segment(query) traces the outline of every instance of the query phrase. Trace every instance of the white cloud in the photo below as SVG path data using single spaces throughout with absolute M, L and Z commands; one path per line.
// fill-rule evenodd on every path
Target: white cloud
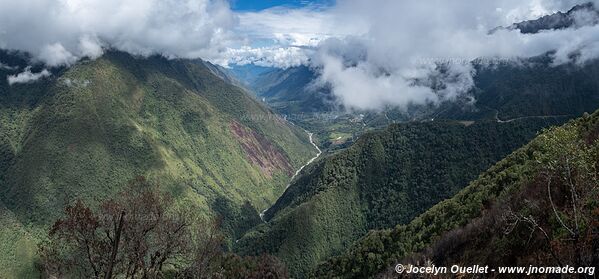
M 69 78 L 61 78 L 59 79 L 65 86 L 70 87 L 82 87 L 84 88 L 91 84 L 91 81 L 86 79 L 82 80 L 73 79 Z
M 36 59 L 51 66 L 68 65 L 85 56 L 93 58 L 101 55 L 103 47 L 112 47 L 135 54 L 147 55 L 156 53 L 171 57 L 195 58 L 199 57 L 208 58 L 218 57 L 233 36 L 231 29 L 236 25 L 236 18 L 225 0 L 26 0 L 22 1 L 0 0 L 0 48 L 15 49 L 31 53 Z
M 51 74 L 47 69 L 43 69 L 41 72 L 37 73 L 32 73 L 31 71 L 31 67 L 27 67 L 24 71 L 16 75 L 10 75 L 6 78 L 10 86 L 11 85 L 18 83 L 28 83 L 36 81 L 42 78 L 50 76 Z
M 318 6 L 309 6 L 297 9 L 278 7 L 256 12 L 244 12 L 238 14 L 239 24 L 235 29 L 243 44 L 230 47 L 219 64 L 242 64 L 253 63 L 263 66 L 271 66 L 285 68 L 306 63 L 316 47 L 323 41 L 330 38 L 340 38 L 362 34 L 367 31 L 362 22 L 341 20 L 336 14 L 331 13 L 329 9 Z
M 99 57 L 107 46 L 139 55 L 162 54 L 168 57 L 203 58 L 222 65 L 254 63 L 261 66 L 290 67 L 308 63 L 321 71 L 320 82 L 330 84 L 333 92 L 349 108 L 378 109 L 385 105 L 404 107 L 412 103 L 436 102 L 454 99 L 468 90 L 472 84 L 473 69 L 466 63 L 456 63 L 483 57 L 491 59 L 507 59 L 532 56 L 555 50 L 554 60 L 556 64 L 574 61 L 580 64 L 599 56 L 599 26 L 583 26 L 596 22 L 592 14 L 584 13 L 577 15 L 578 28 L 541 32 L 537 34 L 522 34 L 515 30 L 500 30 L 489 36 L 488 31 L 498 26 L 508 26 L 517 21 L 532 19 L 560 10 L 564 11 L 585 0 L 503 0 L 491 1 L 469 0 L 452 1 L 440 0 L 407 1 L 385 0 L 339 0 L 335 7 L 274 8 L 256 12 L 233 13 L 225 0 L 26 0 L 22 1 L 0 0 L 0 47 L 25 51 L 50 66 L 69 65 L 83 57 Z M 445 61 L 443 73 L 432 63 L 422 63 L 430 60 Z M 434 91 L 427 85 L 434 79 L 443 84 Z
M 530 19 L 553 12 L 565 5 L 551 0 L 532 0 L 527 2 L 518 0 L 480 1 L 476 0 L 446 1 L 441 0 L 409 1 L 375 0 L 371 1 L 347 0 L 340 3 L 331 13 L 338 17 L 365 23 L 366 33 L 349 38 L 324 40 L 318 47 L 318 53 L 310 62 L 321 70 L 321 82 L 331 85 L 333 94 L 347 107 L 361 109 L 379 109 L 387 105 L 405 107 L 410 104 L 421 104 L 453 99 L 471 89 L 474 71 L 467 62 L 481 57 L 503 60 L 521 57 L 529 57 L 555 50 L 554 63 L 572 62 L 572 53 L 580 53 L 575 62 L 580 63 L 599 57 L 599 25 L 562 30 L 546 31 L 536 34 L 522 34 L 517 30 L 501 30 L 489 36 L 488 31 L 495 27 L 512 25 L 514 18 Z M 434 80 L 442 82 L 441 90 L 433 91 L 426 85 Z M 422 63 L 433 60 L 444 63 L 442 72 L 432 63 Z
M 266 67 L 288 68 L 307 64 L 309 57 L 313 50 L 305 48 L 295 47 L 263 47 L 253 48 L 246 46 L 238 48 L 230 48 L 225 52 L 221 61 L 215 61 L 222 65 L 235 64 L 240 65 L 253 64 Z
M 337 37 L 351 34 L 359 27 L 355 25 L 345 26 L 338 23 L 338 19 L 336 15 L 332 14 L 326 9 L 308 7 L 299 9 L 281 8 L 273 8 L 257 12 L 245 12 L 239 14 L 239 25 L 236 29 L 240 35 L 253 39 L 251 40 L 262 39 L 271 40 L 276 42 L 280 45 L 315 46 L 322 40 L 333 36 Z
M 38 58 L 45 63 L 50 66 L 70 65 L 78 60 L 78 57 L 77 57 L 67 50 L 64 47 L 61 43 L 53 43 L 55 44 L 44 45 L 41 49 L 38 55 Z

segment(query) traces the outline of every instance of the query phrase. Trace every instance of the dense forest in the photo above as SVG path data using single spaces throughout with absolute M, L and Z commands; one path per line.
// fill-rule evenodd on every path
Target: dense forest
M 527 145 L 508 156 L 488 170 L 453 197 L 437 204 L 407 224 L 400 224 L 391 229 L 371 231 L 341 256 L 333 258 L 317 268 L 314 277 L 361 278 L 373 277 L 379 273 L 394 274 L 393 266 L 397 263 L 414 264 L 427 262 L 438 265 L 453 263 L 514 266 L 543 265 L 597 266 L 599 255 L 598 245 L 599 205 L 597 199 L 599 192 L 598 168 L 599 148 L 599 112 L 569 122 L 565 126 L 549 128 Z
M 340 253 L 370 229 L 386 228 L 406 223 L 438 202 L 450 197 L 464 187 L 481 172 L 533 138 L 538 130 L 548 125 L 559 124 L 561 120 L 549 118 L 503 123 L 488 121 L 474 124 L 448 121 L 416 122 L 392 125 L 384 131 L 365 134 L 349 148 L 315 163 L 304 171 L 270 209 L 263 215 L 267 222 L 256 227 L 239 240 L 235 248 L 241 254 L 256 255 L 266 252 L 277 256 L 287 263 L 291 276 L 304 277 L 314 266 L 328 257 Z
M 339 105 L 335 102 L 335 98 L 326 86 L 319 86 L 315 83 L 318 77 L 318 71 L 307 66 L 298 66 L 285 69 L 272 69 L 268 71 L 264 71 L 249 79 L 245 79 L 249 88 L 253 90 L 258 97 L 266 101 L 270 106 L 281 114 L 290 115 L 309 113 L 325 112 L 339 109 Z M 244 76 L 237 75 L 238 78 L 244 78 Z

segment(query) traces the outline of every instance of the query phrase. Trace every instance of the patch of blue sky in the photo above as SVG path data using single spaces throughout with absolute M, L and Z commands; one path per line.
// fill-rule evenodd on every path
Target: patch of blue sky
M 300 8 L 309 6 L 316 7 L 329 7 L 335 5 L 335 0 L 229 0 L 231 7 L 234 11 L 244 12 L 245 11 L 260 11 L 266 9 L 277 7 L 296 8 Z

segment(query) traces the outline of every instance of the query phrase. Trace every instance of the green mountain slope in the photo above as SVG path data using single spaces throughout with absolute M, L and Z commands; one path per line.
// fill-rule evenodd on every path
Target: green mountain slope
M 233 86 L 214 74 L 202 61 L 168 60 L 160 57 L 136 58 L 122 52 L 109 52 L 97 60 L 81 62 L 69 68 L 56 71 L 52 77 L 34 83 L 7 85 L 6 76 L 20 71 L 3 69 L 0 79 L 0 145 L 0 199 L 9 215 L 35 237 L 47 225 L 59 217 L 65 204 L 80 198 L 92 203 L 116 194 L 136 175 L 144 175 L 175 195 L 180 206 L 199 214 L 223 214 L 223 226 L 232 239 L 259 221 L 256 209 L 266 208 L 280 195 L 293 172 L 316 152 L 303 131 L 287 123 L 237 87 Z M 7 270 L 7 261 L 3 260 L 0 269 Z M 5 255 L 12 255 L 14 251 L 0 251 Z
M 473 264 L 497 266 L 565 266 L 597 266 L 599 255 L 598 219 L 599 215 L 599 185 L 597 164 L 599 156 L 599 111 L 560 127 L 549 129 L 529 143 L 492 167 L 455 196 L 436 205 L 409 223 L 392 229 L 372 231 L 355 244 L 348 252 L 327 262 L 317 269 L 315 276 L 327 278 L 368 278 L 398 263 L 423 263 L 428 259 L 438 266 L 460 263 L 464 265 Z M 572 235 L 567 228 L 575 228 L 576 236 Z M 387 274 L 394 277 L 393 270 Z M 570 198 L 576 195 L 575 202 Z
M 397 224 L 407 223 L 415 217 L 440 201 L 451 196 L 464 187 L 482 171 L 531 139 L 541 127 L 561 122 L 558 120 L 535 119 L 527 121 L 514 121 L 509 123 L 483 122 L 467 125 L 457 122 L 417 122 L 392 125 L 384 131 L 365 134 L 356 143 L 346 150 L 325 158 L 308 167 L 294 182 L 272 208 L 265 213 L 266 224 L 260 225 L 245 235 L 236 245 L 237 251 L 247 254 L 273 253 L 286 262 L 292 275 L 296 277 L 304 277 L 315 265 L 333 255 L 339 254 L 370 229 L 391 227 Z

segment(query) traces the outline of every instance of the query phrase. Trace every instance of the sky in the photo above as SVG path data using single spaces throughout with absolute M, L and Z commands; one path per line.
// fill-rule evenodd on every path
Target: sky
M 226 67 L 233 64 L 247 64 L 283 68 L 305 65 L 315 69 L 319 78 L 314 83 L 330 88 L 339 101 L 348 109 L 377 110 L 390 106 L 404 108 L 411 104 L 438 103 L 467 95 L 473 84 L 474 70 L 468 61 L 482 57 L 491 63 L 512 61 L 553 51 L 553 64 L 569 63 L 582 64 L 599 56 L 599 30 L 596 13 L 581 12 L 576 14 L 576 25 L 572 28 L 542 32 L 538 34 L 522 34 L 516 30 L 501 30 L 489 35 L 491 29 L 569 9 L 586 0 L 497 0 L 491 1 L 469 0 L 336 0 L 120 0 L 0 0 L 0 48 L 24 51 L 31 54 L 33 63 L 43 63 L 47 69 L 34 73 L 28 68 L 11 77 L 11 83 L 29 82 L 50 76 L 54 67 L 72 65 L 84 57 L 94 59 L 101 56 L 106 49 L 111 48 L 143 56 L 159 54 L 169 58 L 201 58 Z M 444 83 L 443 90 L 432 90 L 426 83 L 434 79 Z M 436 67 L 443 62 L 448 70 L 443 73 Z M 12 67 L 1 60 L 2 67 Z
M 325 6 L 333 6 L 335 2 L 334 0 L 319 0 L 315 1 L 305 0 L 230 0 L 231 9 L 235 11 L 251 11 L 255 12 L 275 7 L 298 8 L 314 5 Z

